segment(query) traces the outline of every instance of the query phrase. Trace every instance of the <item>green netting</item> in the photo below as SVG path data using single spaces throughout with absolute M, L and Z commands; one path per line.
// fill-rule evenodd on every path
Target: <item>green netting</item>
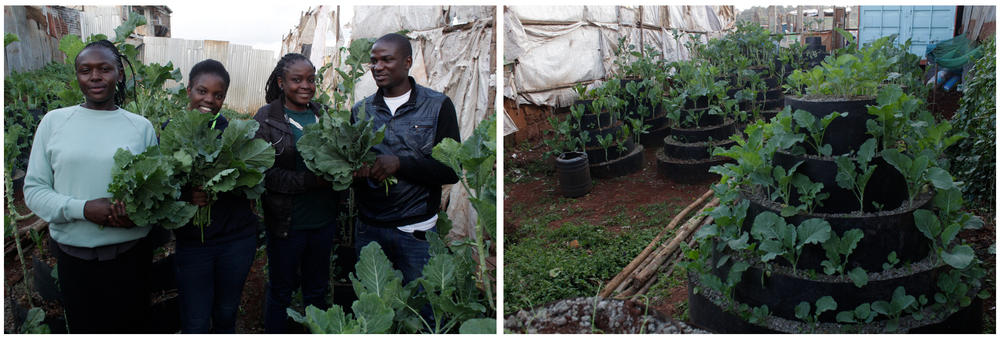
M 972 60 L 976 60 L 981 54 L 980 47 L 972 48 L 971 41 L 962 34 L 951 39 L 938 43 L 932 50 L 927 53 L 927 59 L 945 68 L 958 71 L 962 69 L 965 64 Z

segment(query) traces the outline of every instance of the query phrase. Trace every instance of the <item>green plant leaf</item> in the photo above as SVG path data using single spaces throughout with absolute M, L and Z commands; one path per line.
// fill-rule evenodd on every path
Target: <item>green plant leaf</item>
M 946 262 L 949 265 L 957 269 L 964 269 L 969 266 L 969 265 L 975 257 L 974 250 L 968 245 L 959 245 L 950 250 L 942 251 L 941 256 L 942 260 Z
M 860 288 L 865 286 L 868 282 L 868 277 L 867 273 L 862 267 L 856 267 L 847 273 L 849 277 L 856 287 Z
M 352 309 L 362 330 L 361 332 L 366 334 L 381 333 L 387 333 L 392 326 L 393 322 L 394 312 L 392 308 L 383 302 L 379 296 L 373 293 L 365 293 L 360 295 L 358 300 L 354 301 L 352 305 Z
M 462 323 L 459 330 L 460 334 L 496 334 L 496 320 L 491 318 L 475 318 L 473 319 L 469 319 Z
M 932 184 L 938 189 L 945 190 L 951 189 L 956 187 L 956 186 L 950 174 L 946 171 L 938 167 L 930 167 L 928 171 L 927 175 Z
M 816 301 L 816 307 L 815 314 L 817 317 L 823 313 L 827 311 L 836 310 L 837 304 L 835 300 L 830 296 L 823 296 Z
M 802 301 L 794 309 L 794 313 L 797 319 L 805 320 L 808 319 L 811 310 L 811 306 L 807 301 Z
M 134 12 L 129 12 L 129 15 L 126 21 L 114 29 L 115 33 L 115 38 L 113 42 L 116 44 L 120 44 L 125 42 L 126 38 L 133 33 L 135 29 L 139 26 L 145 25 L 147 22 L 144 16 Z
M 9 45 L 14 42 L 19 41 L 19 37 L 15 34 L 11 33 L 5 33 L 4 45 L 5 47 Z
M 941 231 L 940 227 L 940 223 L 937 216 L 933 212 L 923 209 L 919 209 L 913 212 L 915 225 L 920 232 L 927 238 L 936 241 Z
M 367 293 L 379 296 L 382 300 L 387 302 L 398 297 L 390 292 L 397 292 L 401 289 L 395 286 L 401 285 L 402 275 L 399 271 L 394 270 L 391 263 L 386 256 L 378 243 L 373 241 L 363 247 L 360 254 L 358 262 L 355 265 L 355 272 L 348 274 L 356 294 L 360 296 Z
M 825 242 L 830 238 L 831 230 L 830 224 L 825 220 L 817 218 L 813 218 L 804 221 L 799 226 L 797 231 L 798 237 L 798 242 L 795 247 L 800 248 L 807 244 L 815 244 Z

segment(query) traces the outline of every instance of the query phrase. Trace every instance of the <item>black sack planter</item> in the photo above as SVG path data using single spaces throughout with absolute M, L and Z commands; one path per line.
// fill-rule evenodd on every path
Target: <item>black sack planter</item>
M 592 187 L 590 176 L 588 157 L 586 153 L 580 152 L 568 152 L 560 154 L 556 161 L 556 165 L 560 192 L 564 197 L 573 198 L 582 196 L 588 193 Z
M 598 139 L 599 135 L 601 137 L 610 135 L 612 138 L 617 139 L 621 133 L 622 125 L 621 123 L 616 123 L 609 127 L 596 129 L 590 129 L 586 130 L 588 133 L 588 140 L 585 146 L 589 148 L 590 147 L 599 147 L 600 145 Z M 574 137 L 578 137 L 581 133 L 578 131 L 574 131 L 573 134 Z
M 800 97 L 784 96 L 785 106 L 790 106 L 792 111 L 801 109 L 809 112 L 819 119 L 833 112 L 848 113 L 847 117 L 838 117 L 831 122 L 823 139 L 823 143 L 832 145 L 833 155 L 841 155 L 860 148 L 865 141 L 870 138 L 867 134 L 867 121 L 873 119 L 873 115 L 868 115 L 867 106 L 876 104 L 876 99 L 844 99 L 840 98 L 826 99 L 805 99 Z
M 719 147 L 724 148 L 728 148 L 736 144 L 735 141 L 728 139 L 696 142 L 690 143 L 678 141 L 672 136 L 663 137 L 663 153 L 670 158 L 682 160 L 687 160 L 706 159 L 711 157 L 711 150 Z
M 736 124 L 734 120 L 728 119 L 724 121 L 720 116 L 706 114 L 701 120 L 706 122 L 698 125 L 703 127 L 686 128 L 678 127 L 672 127 L 670 134 L 675 139 L 682 142 L 703 142 L 713 140 L 722 140 L 727 139 L 736 132 Z
M 655 116 L 643 121 L 644 125 L 648 126 L 648 131 L 644 134 L 640 135 L 640 143 L 647 148 L 656 148 L 662 146 L 663 138 L 667 136 L 670 132 L 671 128 L 668 124 L 668 120 L 665 111 L 661 111 L 659 116 Z
M 824 333 L 883 333 L 887 325 L 887 319 L 877 319 L 869 324 L 851 324 L 820 322 L 811 324 L 794 319 L 790 319 L 769 315 L 757 324 L 753 324 L 727 311 L 733 307 L 719 292 L 712 290 L 701 283 L 696 275 L 692 273 L 688 276 L 689 315 L 691 324 L 715 333 L 734 334 L 765 333 L 805 333 L 809 332 Z M 950 314 L 944 315 L 936 314 L 927 310 L 922 310 L 924 317 L 920 320 L 914 319 L 913 315 L 902 316 L 899 320 L 899 332 L 910 333 L 980 333 L 983 327 L 982 300 L 974 297 L 970 305 Z
M 729 162 L 733 162 L 732 158 L 718 156 L 705 159 L 674 159 L 664 154 L 662 149 L 656 153 L 657 159 L 657 169 L 658 175 L 677 183 L 699 183 L 711 180 L 717 180 L 719 176 L 708 171 L 712 166 L 721 165 Z
M 735 143 L 728 138 L 736 132 L 737 123 L 733 120 L 716 115 L 702 114 L 697 122 L 697 127 L 692 128 L 672 127 L 668 136 L 663 139 L 664 147 L 656 153 L 658 175 L 677 183 L 697 183 L 717 179 L 718 175 L 708 172 L 711 167 L 733 161 L 727 157 L 712 157 L 709 150 L 713 146 L 721 146 L 726 147 Z M 684 113 L 691 114 L 692 110 L 688 110 Z M 695 110 L 708 110 L 704 108 Z
M 862 230 L 864 236 L 858 243 L 853 255 L 849 256 L 846 266 L 848 270 L 859 266 L 868 271 L 880 271 L 890 252 L 896 252 L 897 258 L 902 262 L 916 262 L 928 256 L 931 243 L 916 227 L 913 212 L 918 209 L 931 209 L 932 194 L 927 193 L 916 197 L 912 206 L 908 204 L 893 210 L 858 214 L 853 213 L 833 214 L 818 213 L 797 215 L 785 218 L 787 223 L 798 225 L 808 219 L 817 218 L 826 220 L 831 225 L 831 231 L 842 237 L 845 232 L 854 229 Z M 749 232 L 757 215 L 764 212 L 771 212 L 780 215 L 780 206 L 775 202 L 764 199 L 763 194 L 749 194 L 747 198 L 750 203 L 743 226 L 745 231 Z M 826 260 L 825 252 L 820 245 L 807 245 L 803 247 L 797 269 L 822 271 L 821 261 Z M 790 265 L 779 257 L 774 259 L 783 264 Z
M 609 147 L 606 153 L 604 148 L 600 146 L 593 147 L 589 147 L 585 150 L 590 164 L 597 164 L 621 158 L 632 153 L 636 145 L 630 139 L 626 139 L 622 144 L 624 148 L 620 149 L 616 146 Z
M 664 126 L 658 129 L 649 131 L 647 133 L 640 136 L 640 144 L 647 148 L 654 148 L 661 147 L 663 142 L 663 138 L 669 135 L 671 131 L 671 126 Z
M 773 164 L 788 169 L 792 168 L 797 162 L 803 162 L 795 171 L 806 176 L 812 181 L 823 183 L 823 191 L 831 195 L 819 206 L 814 211 L 821 213 L 848 213 L 860 210 L 858 201 L 851 191 L 840 187 L 835 180 L 838 169 L 833 157 L 824 157 L 809 155 L 798 156 L 782 151 L 775 151 L 773 160 Z M 881 210 L 889 210 L 897 208 L 907 201 L 907 191 L 905 179 L 899 171 L 885 161 L 881 155 L 876 155 L 871 162 L 876 168 L 865 190 L 865 205 L 864 212 L 876 210 L 874 203 L 881 205 Z M 799 204 L 797 192 L 793 191 L 791 199 L 793 204 Z
M 612 178 L 627 175 L 638 171 L 642 169 L 644 161 L 643 150 L 645 149 L 640 145 L 636 145 L 632 152 L 625 156 L 617 159 L 600 163 L 591 164 L 590 169 L 590 173 L 593 178 Z
M 581 128 L 586 130 L 590 130 L 610 127 L 616 121 L 613 114 L 609 112 L 603 112 L 599 113 L 586 113 L 581 116 Z

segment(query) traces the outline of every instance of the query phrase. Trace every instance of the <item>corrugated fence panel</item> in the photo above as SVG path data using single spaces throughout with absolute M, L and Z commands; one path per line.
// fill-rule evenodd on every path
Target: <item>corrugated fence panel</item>
M 234 44 L 225 41 L 199 40 L 190 40 L 156 37 L 143 37 L 143 62 L 165 64 L 172 61 L 175 69 L 180 69 L 184 77 L 182 81 L 186 86 L 191 67 L 200 61 L 211 58 L 222 62 L 230 74 L 230 86 L 225 103 L 226 107 L 242 113 L 253 114 L 260 107 L 264 105 L 264 85 L 271 70 L 277 61 L 272 51 L 254 50 L 250 46 Z M 172 82 L 165 86 L 176 86 Z
M 80 22 L 81 26 L 81 33 L 84 38 L 94 34 L 103 34 L 107 36 L 109 40 L 115 38 L 114 29 L 120 25 L 124 20 L 121 14 L 121 8 L 108 6 L 85 6 L 85 10 L 81 14 Z
M 64 57 L 58 49 L 58 39 L 48 35 L 46 29 L 39 29 L 39 24 L 33 20 L 29 19 L 24 6 L 4 6 L 4 32 L 18 34 L 19 41 L 13 43 L 6 48 L 4 54 L 5 74 L 9 74 L 11 71 L 24 72 L 40 68 L 52 61 L 60 60 Z

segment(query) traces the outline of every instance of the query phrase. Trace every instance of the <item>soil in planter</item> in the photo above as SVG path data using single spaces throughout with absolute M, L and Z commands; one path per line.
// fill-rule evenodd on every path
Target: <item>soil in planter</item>
M 692 327 L 684 323 L 670 319 L 654 309 L 636 302 L 592 297 L 580 297 L 558 301 L 530 310 L 523 310 L 506 318 L 504 326 L 506 331 L 531 334 L 546 333 L 575 334 L 601 333 L 608 334 L 680 334 L 694 333 L 706 334 L 709 333 Z

